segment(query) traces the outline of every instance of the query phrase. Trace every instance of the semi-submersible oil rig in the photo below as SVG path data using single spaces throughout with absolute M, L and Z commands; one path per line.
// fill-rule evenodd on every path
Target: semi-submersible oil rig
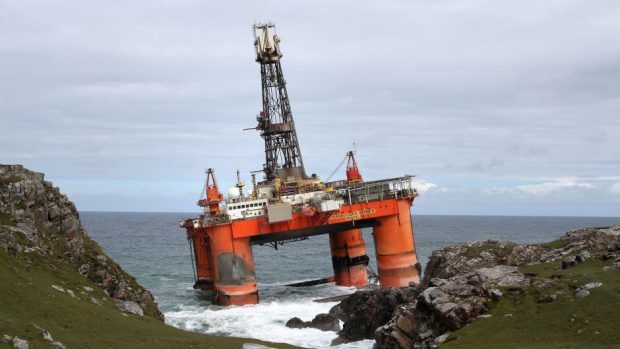
M 258 125 L 254 128 L 259 130 L 265 144 L 264 181 L 258 182 L 252 174 L 252 189 L 246 196 L 243 192 L 243 184 L 237 171 L 237 185 L 229 189 L 227 199 L 220 193 L 212 168 L 206 171 L 205 198 L 198 202 L 205 212 L 197 218 L 180 221 L 180 226 L 186 229 L 194 259 L 196 280 L 194 288 L 212 293 L 214 304 L 223 305 L 255 304 L 259 301 L 252 249 L 253 244 L 271 244 L 276 248 L 278 243 L 301 239 L 320 234 L 329 234 L 335 284 L 345 286 L 362 286 L 368 283 L 366 266 L 369 260 L 360 228 L 372 227 L 375 246 L 379 279 L 382 287 L 400 287 L 419 282 L 420 267 L 417 261 L 410 210 L 417 193 L 412 184 L 412 176 L 370 181 L 363 181 L 352 151 L 347 154 L 346 180 L 324 182 L 315 175 L 306 176 L 280 62 L 282 57 L 278 35 L 269 36 L 270 29 L 275 34 L 274 23 L 253 25 L 257 61 L 260 66 L 262 86 L 262 110 L 257 117 Z

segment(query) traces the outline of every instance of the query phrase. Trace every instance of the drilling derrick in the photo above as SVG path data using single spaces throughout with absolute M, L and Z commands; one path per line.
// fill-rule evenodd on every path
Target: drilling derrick
M 290 178 L 303 179 L 307 178 L 304 167 L 296 132 L 285 82 L 280 62 L 282 55 L 279 45 L 280 40 L 275 33 L 275 25 L 271 23 L 255 24 L 253 28 L 255 41 L 256 59 L 260 66 L 262 90 L 262 110 L 257 117 L 258 124 L 256 129 L 260 131 L 265 143 L 265 158 L 264 171 L 267 181 L 272 181 L 277 178 L 283 180 Z M 269 29 L 273 29 L 274 35 L 270 38 Z

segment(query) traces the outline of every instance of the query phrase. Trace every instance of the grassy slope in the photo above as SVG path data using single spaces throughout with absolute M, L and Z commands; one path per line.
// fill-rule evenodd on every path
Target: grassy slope
M 293 348 L 289 345 L 266 343 L 254 340 L 201 335 L 176 329 L 148 316 L 142 317 L 124 314 L 117 310 L 112 299 L 106 297 L 100 289 L 63 263 L 59 263 L 51 257 L 43 257 L 34 253 L 22 255 L 16 258 L 9 257 L 4 250 L 0 248 L 0 337 L 4 334 L 15 335 L 28 340 L 33 348 L 53 348 L 48 342 L 44 341 L 35 324 L 49 331 L 55 340 L 62 342 L 70 348 L 241 348 L 243 343 L 259 343 L 278 348 Z M 73 290 L 79 299 L 72 298 L 69 294 L 55 290 L 50 285 L 56 285 Z M 90 301 L 91 295 L 101 302 L 99 306 Z M 84 290 L 83 286 L 93 287 L 94 291 L 88 292 Z M 0 349 L 8 346 L 0 343 Z
M 521 268 L 525 274 L 549 278 L 554 276 L 560 285 L 550 289 L 543 289 L 532 286 L 525 290 L 524 294 L 518 294 L 504 289 L 504 298 L 492 306 L 489 318 L 480 318 L 473 323 L 453 333 L 448 340 L 441 348 L 449 349 L 466 348 L 620 348 L 620 316 L 618 312 L 620 308 L 620 271 L 602 272 L 603 266 L 612 263 L 591 259 L 573 268 L 562 270 L 559 262 L 534 265 Z M 575 299 L 569 290 L 589 282 L 603 282 L 603 287 L 590 290 L 590 295 L 583 299 Z M 566 292 L 555 301 L 550 303 L 538 301 L 561 289 Z

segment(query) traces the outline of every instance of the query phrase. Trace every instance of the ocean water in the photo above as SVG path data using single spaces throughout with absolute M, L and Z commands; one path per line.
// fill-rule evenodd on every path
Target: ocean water
M 354 288 L 340 287 L 331 284 L 300 288 L 285 287 L 286 283 L 332 276 L 332 271 L 328 237 L 324 235 L 280 246 L 277 251 L 267 246 L 253 246 L 259 290 L 260 304 L 240 307 L 217 307 L 191 288 L 194 281 L 189 247 L 184 230 L 178 227 L 178 219 L 196 216 L 198 214 L 168 213 L 133 213 L 81 212 L 82 223 L 89 233 L 111 257 L 153 293 L 169 325 L 201 333 L 253 338 L 276 342 L 284 342 L 310 348 L 328 348 L 336 333 L 310 329 L 290 329 L 284 326 L 287 320 L 296 316 L 305 321 L 311 320 L 318 313 L 326 312 L 337 303 L 318 303 L 313 300 L 355 292 Z M 545 242 L 558 237 L 569 229 L 620 224 L 620 218 L 584 217 L 438 216 L 413 216 L 418 257 L 423 269 L 433 249 L 468 241 L 494 239 L 521 242 Z M 364 234 L 371 267 L 376 270 L 373 241 L 370 229 L 365 229 Z M 330 348 L 371 348 L 374 342 L 366 340 Z

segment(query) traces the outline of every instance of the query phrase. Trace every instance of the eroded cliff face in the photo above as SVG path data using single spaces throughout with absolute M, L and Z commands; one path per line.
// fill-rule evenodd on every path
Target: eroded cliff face
M 86 278 L 94 282 L 116 301 L 121 310 L 154 317 L 163 320 L 163 316 L 159 310 L 151 293 L 138 284 L 135 279 L 104 253 L 98 245 L 88 235 L 82 226 L 75 205 L 50 182 L 44 180 L 44 174 L 25 169 L 20 165 L 0 165 L 0 248 L 6 249 L 10 256 L 34 254 L 52 257 L 57 261 L 68 264 Z M 49 268 L 55 268 L 52 263 Z

